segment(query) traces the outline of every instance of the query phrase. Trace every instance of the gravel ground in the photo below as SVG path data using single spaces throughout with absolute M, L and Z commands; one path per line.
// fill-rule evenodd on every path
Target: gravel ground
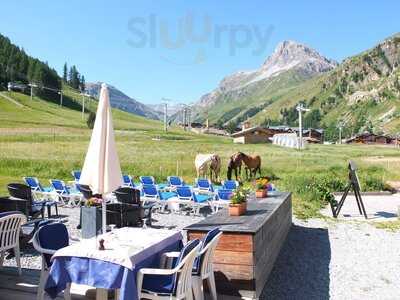
M 400 232 L 392 233 L 372 226 L 366 223 L 344 222 L 329 222 L 319 219 L 314 219 L 304 222 L 294 218 L 292 228 L 270 275 L 261 299 L 400 299 Z M 179 230 L 189 224 L 199 221 L 203 217 L 169 214 L 154 214 L 154 226 Z M 79 209 L 59 208 L 62 218 L 68 217 L 68 226 L 72 236 L 79 236 L 76 226 L 79 218 Z M 40 258 L 32 248 L 23 253 L 22 264 L 24 268 L 40 268 Z M 15 259 L 5 260 L 5 265 L 15 266 Z

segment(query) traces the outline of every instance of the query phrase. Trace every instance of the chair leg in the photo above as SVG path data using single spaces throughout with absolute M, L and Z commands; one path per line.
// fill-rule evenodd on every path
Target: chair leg
M 38 287 L 37 296 L 37 300 L 43 300 L 44 298 L 44 289 L 47 278 L 47 271 L 42 270 L 41 272 L 40 279 Z
M 52 217 L 51 216 L 51 206 L 50 205 L 46 205 L 47 209 L 48 218 Z
M 211 295 L 213 300 L 217 300 L 216 284 L 215 283 L 214 273 L 211 273 L 207 279 L 207 282 L 210 289 Z
M 193 287 L 194 299 L 197 300 L 202 300 L 204 299 L 203 286 L 203 282 L 200 276 L 194 276 L 192 277 Z
M 14 247 L 14 251 L 16 263 L 18 267 L 18 272 L 20 276 L 22 273 L 21 267 L 20 252 L 20 248 L 18 243 L 16 247 Z
M 64 291 L 64 299 L 67 300 L 71 300 L 71 295 L 70 291 L 71 287 L 71 283 L 67 283 L 66 287 Z
M 57 203 L 53 204 L 55 205 L 56 216 L 58 217 L 59 215 L 58 211 L 58 207 Z
M 5 253 L 7 252 L 3 251 L 0 253 L 0 267 L 2 267 L 4 262 Z

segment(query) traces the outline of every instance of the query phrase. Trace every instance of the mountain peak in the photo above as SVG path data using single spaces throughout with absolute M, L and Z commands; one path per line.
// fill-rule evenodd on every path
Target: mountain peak
M 261 68 L 265 72 L 264 76 L 272 76 L 293 68 L 302 69 L 303 72 L 309 75 L 313 75 L 317 73 L 322 73 L 330 70 L 337 66 L 337 62 L 326 58 L 313 49 L 303 44 L 290 40 L 286 40 L 278 44 L 272 55 L 267 58 Z

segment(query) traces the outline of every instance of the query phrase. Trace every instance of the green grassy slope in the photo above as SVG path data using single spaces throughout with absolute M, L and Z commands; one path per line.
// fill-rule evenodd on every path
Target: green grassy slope
M 287 93 L 282 94 L 276 101 L 257 114 L 253 118 L 254 123 L 261 123 L 265 118 L 280 119 L 280 109 L 293 107 L 302 100 L 312 109 L 319 109 L 322 114 L 321 126 L 328 126 L 342 120 L 347 127 L 357 130 L 365 130 L 367 123 L 371 123 L 375 131 L 380 132 L 397 133 L 400 129 L 400 71 L 399 67 L 400 61 L 400 38 L 395 36 L 371 49 L 351 58 L 343 62 L 340 66 L 328 73 L 302 83 Z
M 202 121 L 204 121 L 207 115 L 210 122 L 215 123 L 218 121 L 225 123 L 231 120 L 235 120 L 246 119 L 249 115 L 252 116 L 256 113 L 253 111 L 262 111 L 265 106 L 274 102 L 298 87 L 298 86 L 309 78 L 292 71 L 288 71 L 265 81 L 259 82 L 248 86 L 242 89 L 238 92 L 234 91 L 219 94 L 215 102 L 211 107 L 199 112 L 197 118 Z
M 49 102 L 36 97 L 31 100 L 29 96 L 21 93 L 13 92 L 0 92 L 3 94 L 15 100 L 24 106 L 20 107 L 0 96 L 0 127 L 16 128 L 45 127 L 51 127 L 55 126 L 69 128 L 87 128 L 86 122 L 87 116 L 87 110 L 83 118 L 80 110 L 63 107 L 55 103 Z M 121 111 L 117 109 L 113 109 L 113 115 L 115 120 L 114 125 L 116 129 L 125 129 L 129 130 L 161 128 L 161 123 Z M 64 89 L 65 97 L 73 100 L 80 106 L 82 102 L 82 98 L 69 88 Z M 86 100 L 86 109 L 95 111 L 97 107 L 97 102 L 92 100 L 90 101 Z

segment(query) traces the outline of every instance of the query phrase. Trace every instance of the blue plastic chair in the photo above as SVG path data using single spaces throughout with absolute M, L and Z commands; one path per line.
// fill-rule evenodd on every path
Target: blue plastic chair
M 160 207 L 162 211 L 164 211 L 167 204 L 167 200 L 171 198 L 176 196 L 176 194 L 172 192 L 163 192 L 159 191 L 156 185 L 152 184 L 153 185 L 143 185 L 142 188 L 143 195 L 143 199 L 145 203 L 149 202 L 156 203 L 159 209 Z
M 178 258 L 171 269 L 151 269 L 143 268 L 138 271 L 137 276 L 137 284 L 139 296 L 139 299 L 145 298 L 150 299 L 192 299 L 192 271 L 195 259 L 200 248 L 200 240 L 196 239 L 186 244 L 181 251 Z
M 232 198 L 233 191 L 229 189 L 219 189 L 216 194 L 215 199 L 216 200 L 212 201 L 213 209 L 214 212 L 217 212 L 220 208 L 224 206 L 228 206 L 230 202 L 231 196 Z
M 69 236 L 68 231 L 65 225 L 61 223 L 54 223 L 42 226 L 35 234 L 33 240 L 33 245 L 36 250 L 42 255 L 42 266 L 40 280 L 39 284 L 38 289 L 37 299 L 44 299 L 44 289 L 49 273 L 50 268 L 52 263 L 51 258 L 56 251 L 69 245 Z M 70 284 L 68 284 L 64 292 L 65 299 L 71 299 L 70 294 Z
M 78 203 L 82 198 L 82 197 L 81 193 L 72 193 L 71 191 L 62 180 L 55 179 L 51 179 L 50 182 L 54 190 L 58 195 L 60 200 L 64 202 L 66 202 L 63 200 L 66 200 L 68 205 L 72 207 L 77 205 L 77 201 Z
M 81 175 L 81 170 L 73 170 L 71 173 L 74 179 L 75 183 L 78 183 L 80 179 Z
M 182 178 L 178 176 L 168 176 L 167 180 L 170 189 L 176 189 L 178 187 L 184 186 L 185 184 Z
M 223 189 L 228 190 L 236 190 L 239 186 L 239 185 L 238 181 L 234 180 L 225 180 L 227 181 L 223 181 L 223 186 L 222 184 Z
M 43 187 L 39 181 L 38 178 L 29 176 L 25 177 L 23 177 L 24 182 L 29 186 L 30 186 L 32 191 L 35 192 L 45 193 L 49 193 L 53 190 L 52 189 L 51 187 Z
M 202 178 L 197 178 L 195 184 L 196 187 L 199 192 L 214 193 L 214 189 L 212 184 L 210 180 Z
M 124 187 L 128 187 L 135 188 L 135 185 L 131 176 L 129 175 L 123 175 L 123 185 Z
M 140 183 L 143 185 L 156 185 L 156 184 L 155 180 L 153 176 L 140 176 L 139 179 L 140 179 Z
M 206 206 L 210 206 L 209 202 L 212 198 L 208 195 L 202 194 L 195 194 L 190 187 L 184 186 L 180 187 L 179 186 L 176 190 L 177 196 L 180 204 L 184 204 L 192 208 L 193 212 L 198 215 L 200 211 L 200 208 Z

